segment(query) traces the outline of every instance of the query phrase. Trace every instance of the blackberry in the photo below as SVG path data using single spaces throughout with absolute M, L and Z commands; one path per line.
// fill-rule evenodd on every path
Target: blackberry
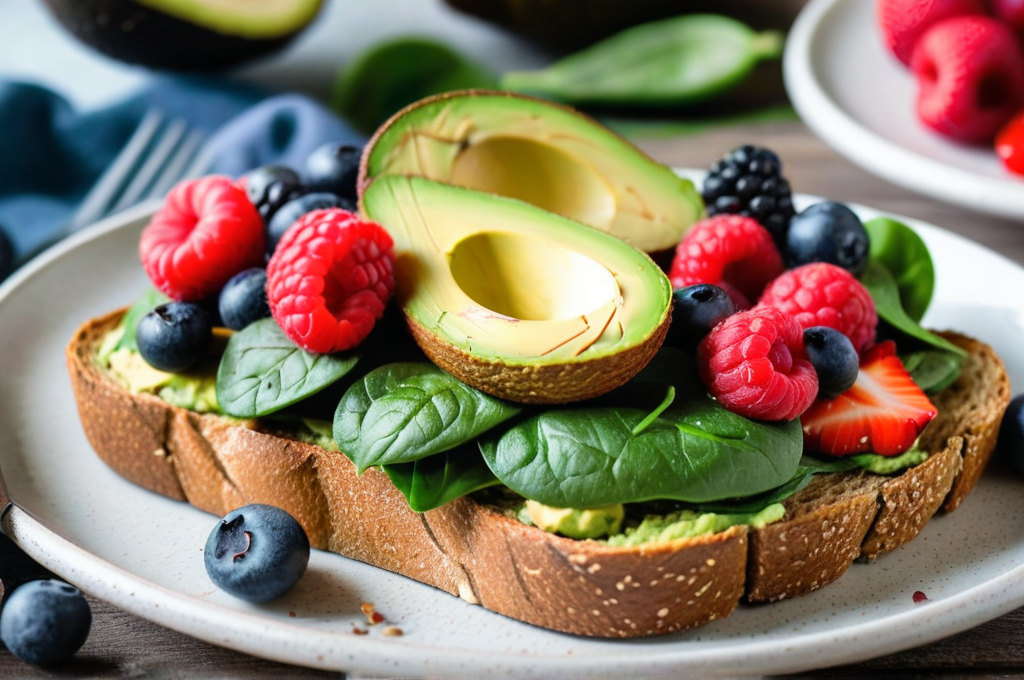
M 307 192 L 298 174 L 291 169 L 283 166 L 267 165 L 256 169 L 246 175 L 244 179 L 247 196 L 257 210 L 263 220 L 265 227 L 269 226 L 271 219 L 278 209 L 290 201 L 302 195 Z
M 702 194 L 709 215 L 726 214 L 738 214 L 754 218 L 771 233 L 777 244 L 783 244 L 789 221 L 794 215 L 790 185 L 781 174 L 782 165 L 777 155 L 770 150 L 749 145 L 745 145 L 735 149 L 713 165 L 703 184 Z

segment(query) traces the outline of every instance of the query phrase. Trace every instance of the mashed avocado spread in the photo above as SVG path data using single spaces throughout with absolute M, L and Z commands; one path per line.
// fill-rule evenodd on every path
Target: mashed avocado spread
M 737 525 L 746 525 L 757 530 L 781 519 L 786 512 L 782 503 L 774 503 L 757 512 L 724 514 L 682 510 L 663 515 L 648 515 L 636 526 L 620 530 L 625 514 L 624 506 L 620 504 L 584 510 L 553 508 L 528 500 L 518 514 L 519 520 L 550 532 L 576 539 L 597 539 L 607 536 L 606 542 L 611 546 L 624 547 L 665 543 L 675 540 L 713 534 Z
M 120 326 L 109 333 L 104 339 L 97 354 L 98 360 L 129 392 L 154 394 L 172 405 L 201 413 L 219 413 L 216 395 L 216 370 L 205 370 L 205 364 L 196 370 L 180 374 L 167 373 L 153 368 L 136 352 L 128 348 L 115 349 L 124 331 Z

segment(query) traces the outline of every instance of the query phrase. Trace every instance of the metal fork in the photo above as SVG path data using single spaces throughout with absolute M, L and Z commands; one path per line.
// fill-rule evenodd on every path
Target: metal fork
M 147 112 L 122 150 L 89 191 L 72 217 L 54 234 L 19 260 L 17 266 L 24 264 L 54 244 L 102 218 L 113 215 L 144 201 L 162 197 L 177 182 L 202 175 L 210 166 L 212 159 L 201 146 L 205 135 L 200 130 L 190 129 L 185 120 L 169 119 L 160 110 L 152 109 Z

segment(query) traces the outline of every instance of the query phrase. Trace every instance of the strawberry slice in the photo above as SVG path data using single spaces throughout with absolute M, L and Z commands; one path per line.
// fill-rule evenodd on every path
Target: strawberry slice
M 866 452 L 889 456 L 900 454 L 912 446 L 923 429 L 937 414 L 937 409 L 912 379 L 895 353 L 895 344 L 890 340 L 868 348 L 862 356 L 857 380 L 851 388 L 832 400 L 816 400 L 801 417 L 806 449 L 837 456 Z

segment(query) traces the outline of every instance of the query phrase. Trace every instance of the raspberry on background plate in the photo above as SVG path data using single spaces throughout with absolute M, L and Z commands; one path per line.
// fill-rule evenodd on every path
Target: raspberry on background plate
M 353 348 L 367 336 L 383 313 L 394 286 L 392 238 L 381 226 L 341 209 L 310 211 L 286 231 L 267 267 L 267 292 L 272 316 L 288 337 L 305 350 L 315 353 L 331 353 Z
M 917 112 L 921 121 L 932 130 L 964 143 L 980 143 L 990 141 L 999 129 L 1024 107 L 1024 52 L 1013 31 L 995 20 L 984 16 L 964 16 L 945 20 L 931 26 L 919 41 L 913 55 L 912 68 L 918 80 Z
M 985 6 L 983 0 L 878 0 L 876 8 L 878 21 L 886 45 L 895 56 L 906 65 L 911 65 L 914 50 L 920 38 L 929 27 L 938 22 L 952 17 L 976 14 L 985 14 Z

